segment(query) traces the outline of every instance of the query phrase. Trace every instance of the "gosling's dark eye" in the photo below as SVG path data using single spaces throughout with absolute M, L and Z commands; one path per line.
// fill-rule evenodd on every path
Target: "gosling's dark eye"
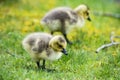
M 63 47 L 61 45 L 57 45 L 61 48 Z
M 61 45 L 57 43 L 58 47 L 62 48 L 62 45 Z

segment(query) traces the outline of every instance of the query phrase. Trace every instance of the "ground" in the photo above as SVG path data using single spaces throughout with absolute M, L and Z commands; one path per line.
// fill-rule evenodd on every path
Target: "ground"
M 95 16 L 93 13 L 94 11 L 101 12 L 120 13 L 120 2 L 116 2 L 119 0 L 46 0 L 48 1 L 42 0 L 33 0 L 35 1 L 29 0 L 0 0 L 0 80 L 120 80 L 120 46 L 113 46 L 100 51 L 97 55 L 95 52 L 95 50 L 102 45 L 108 43 L 110 43 L 110 34 L 113 30 L 115 33 L 115 35 L 120 35 L 120 19 L 102 16 Z M 54 69 L 57 71 L 51 72 L 49 72 L 37 69 L 37 67 L 34 61 L 32 61 L 29 55 L 22 47 L 21 43 L 23 39 L 28 33 L 37 32 L 48 32 L 49 34 L 49 30 L 44 26 L 40 25 L 40 20 L 44 16 L 46 12 L 53 8 L 60 6 L 68 6 L 72 8 L 74 8 L 80 4 L 84 4 L 83 3 L 88 5 L 89 6 L 91 11 L 91 15 L 90 15 L 92 20 L 91 22 L 87 21 L 86 22 L 85 26 L 81 28 L 76 28 L 71 31 L 68 35 L 68 37 L 73 43 L 73 45 L 69 45 L 67 46 L 68 56 L 63 55 L 61 59 L 57 61 L 51 62 L 47 61 L 46 67 L 49 68 Z M 115 41 L 120 41 L 119 39 L 115 39 Z

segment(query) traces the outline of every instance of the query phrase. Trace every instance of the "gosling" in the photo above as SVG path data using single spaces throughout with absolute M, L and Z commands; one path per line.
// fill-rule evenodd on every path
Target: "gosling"
M 48 60 L 53 61 L 58 59 L 61 58 L 62 54 L 65 53 L 63 54 L 67 55 L 66 49 L 67 43 L 63 36 L 60 35 L 54 36 L 51 35 L 46 33 L 32 33 L 30 34 L 23 39 L 22 44 L 24 49 L 29 53 L 31 57 L 36 63 L 38 68 L 46 69 L 45 68 L 45 60 Z M 44 60 L 43 61 L 42 65 L 40 65 L 40 60 Z
M 54 9 L 50 11 L 45 15 L 41 21 L 41 24 L 45 25 L 50 29 L 51 33 L 52 34 L 57 31 L 62 33 L 68 43 L 71 44 L 71 43 L 67 37 L 67 34 L 70 30 L 71 29 L 75 26 L 80 26 L 82 27 L 84 25 L 85 21 L 86 18 L 87 20 L 91 21 L 89 14 L 89 10 L 88 6 L 87 6 L 83 4 L 81 5 L 80 5 L 76 8 L 73 10 L 71 8 L 67 7 L 59 7 Z

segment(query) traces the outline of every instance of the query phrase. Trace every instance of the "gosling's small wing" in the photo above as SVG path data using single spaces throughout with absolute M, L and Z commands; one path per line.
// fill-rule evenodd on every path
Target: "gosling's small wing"
M 34 50 L 38 52 L 39 53 L 43 52 L 42 51 L 47 49 L 48 47 L 49 42 L 52 37 L 52 35 L 48 34 L 44 34 L 46 33 L 42 34 L 37 34 L 33 36 L 37 37 L 33 40 L 36 41 L 34 43 L 34 47 L 32 47 L 32 50 Z
M 59 7 L 61 8 L 56 8 L 48 12 L 43 18 L 41 22 L 43 24 L 45 24 L 55 20 L 61 20 L 62 21 L 69 20 L 73 22 L 75 21 L 75 23 L 77 19 L 77 15 L 71 8 L 67 7 Z
M 48 47 L 49 40 L 52 38 L 52 35 L 45 33 L 32 33 L 28 35 L 28 37 L 27 35 L 23 41 L 23 46 L 25 50 L 31 52 L 31 51 L 37 53 L 35 52 L 39 53 L 38 52 L 40 53 L 41 52 Z
M 41 40 L 37 43 L 38 45 L 39 46 L 35 48 L 38 48 L 36 49 L 38 53 L 40 53 L 48 48 L 48 42 L 45 42 L 45 40 Z
M 42 21 L 45 22 L 49 21 L 50 20 L 54 20 L 59 19 L 57 20 L 69 19 L 70 18 L 66 12 L 66 10 L 69 10 L 69 8 L 65 8 L 61 7 L 63 8 L 56 8 L 50 11 L 43 17 Z

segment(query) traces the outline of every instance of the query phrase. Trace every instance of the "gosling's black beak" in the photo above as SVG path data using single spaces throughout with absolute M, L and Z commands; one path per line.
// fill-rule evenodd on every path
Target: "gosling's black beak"
M 89 17 L 86 19 L 89 21 L 91 21 L 91 18 Z
M 63 49 L 64 50 L 60 51 L 66 55 L 68 55 L 66 49 L 63 48 Z

